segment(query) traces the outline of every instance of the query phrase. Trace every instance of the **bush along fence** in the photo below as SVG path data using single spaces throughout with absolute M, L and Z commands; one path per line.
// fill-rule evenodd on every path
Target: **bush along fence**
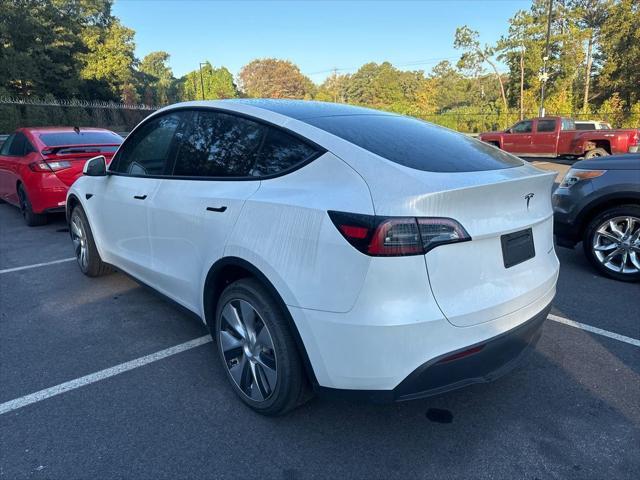
M 119 132 L 128 132 L 147 116 L 160 107 L 153 106 L 124 104 L 120 103 L 93 101 L 71 100 L 23 99 L 10 97 L 0 97 L 0 134 L 8 134 L 21 127 L 48 126 L 64 126 L 97 127 L 105 128 Z
M 40 126 L 61 126 L 98 127 L 107 128 L 117 132 L 128 132 L 147 116 L 159 108 L 155 106 L 96 101 L 20 98 L 0 96 L 0 135 L 10 133 L 19 127 Z M 413 114 L 427 121 L 465 133 L 477 134 L 484 131 L 501 130 L 516 123 L 520 118 L 519 111 L 500 112 L 492 111 L 475 111 L 465 108 L 460 111 L 450 111 L 431 114 L 423 114 L 409 110 L 395 110 L 399 113 Z M 547 116 L 560 116 L 582 120 L 598 120 L 608 122 L 615 128 L 626 127 L 640 128 L 640 110 L 635 109 L 613 112 L 603 111 L 588 114 L 573 112 L 548 112 Z M 537 111 L 524 112 L 524 118 L 532 118 L 537 116 Z

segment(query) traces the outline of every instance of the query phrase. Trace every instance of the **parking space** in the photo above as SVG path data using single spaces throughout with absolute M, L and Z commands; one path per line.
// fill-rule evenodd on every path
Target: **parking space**
M 557 249 L 562 268 L 553 315 L 628 337 L 618 340 L 550 320 L 536 349 L 521 367 L 498 381 L 423 400 L 384 406 L 369 405 L 319 398 L 281 418 L 264 418 L 252 412 L 234 397 L 209 341 L 155 357 L 148 356 L 207 334 L 201 323 L 118 272 L 95 280 L 83 276 L 73 260 L 20 270 L 16 267 L 69 259 L 73 253 L 63 217 L 41 228 L 25 228 L 18 210 L 3 203 L 0 207 L 0 445 L 0 478 L 250 478 L 416 478 L 640 478 L 640 303 L 640 287 L 603 278 L 591 269 L 580 250 Z M 20 403 L 27 395 L 44 391 L 35 401 Z M 50 388 L 63 384 L 67 391 L 59 394 Z

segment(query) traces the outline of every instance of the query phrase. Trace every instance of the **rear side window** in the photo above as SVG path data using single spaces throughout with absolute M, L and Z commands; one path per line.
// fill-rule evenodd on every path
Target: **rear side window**
M 12 142 L 16 134 L 12 134 L 7 137 L 7 138 L 2 145 L 0 149 L 0 155 L 8 156 Z
M 419 170 L 437 172 L 464 172 L 503 169 L 523 165 L 521 160 L 482 142 L 450 130 L 409 117 L 393 115 L 352 115 L 348 116 L 319 117 L 303 120 L 307 123 L 326 131 L 400 165 Z
M 573 120 L 563 118 L 561 121 L 561 130 L 565 131 L 568 130 L 576 130 L 576 126 Z
M 19 132 L 14 134 L 13 139 L 7 139 L 11 141 L 6 150 L 8 152 L 4 153 L 5 150 L 4 145 L 2 150 L 4 155 L 13 156 L 23 156 L 35 151 L 35 148 L 31 144 L 24 134 Z
M 317 152 L 314 148 L 293 136 L 274 128 L 269 128 L 265 141 L 257 156 L 257 160 L 253 169 L 250 175 L 257 176 L 265 176 L 278 174 L 284 171 L 289 170 L 313 157 Z
M 537 132 L 541 133 L 544 132 L 554 132 L 556 123 L 555 120 L 539 120 L 537 124 Z
M 207 177 L 239 177 L 248 176 L 256 160 L 256 154 L 267 131 L 266 126 L 244 118 L 213 111 L 196 111 L 182 139 L 176 159 L 173 175 L 178 176 Z
M 118 145 L 122 143 L 123 139 L 120 135 L 109 131 L 84 131 L 80 130 L 79 133 L 73 132 L 66 132 L 46 133 L 39 136 L 40 140 L 48 147 L 52 147 L 72 145 L 100 145 L 105 144 Z
M 159 175 L 164 175 L 174 136 L 185 114 L 176 112 L 157 117 L 147 122 L 131 134 L 118 152 L 114 162 L 115 166 L 112 171 L 125 174 L 142 176 Z

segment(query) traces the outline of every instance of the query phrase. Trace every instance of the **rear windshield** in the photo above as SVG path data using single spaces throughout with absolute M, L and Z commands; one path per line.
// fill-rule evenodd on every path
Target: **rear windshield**
M 595 130 L 595 126 L 594 124 L 584 123 L 576 123 L 575 126 L 577 130 Z
M 122 144 L 123 138 L 114 132 L 106 131 L 81 131 L 79 133 L 69 132 L 43 133 L 39 137 L 44 144 L 49 147 L 53 147 L 67 145 L 89 145 L 112 144 Z
M 418 170 L 437 172 L 465 172 L 503 169 L 524 165 L 521 160 L 484 143 L 461 134 L 413 118 L 393 115 L 350 115 L 309 118 L 304 121 L 398 164 Z

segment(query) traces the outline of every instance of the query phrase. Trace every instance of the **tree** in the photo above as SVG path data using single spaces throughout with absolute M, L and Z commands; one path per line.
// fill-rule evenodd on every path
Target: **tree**
M 314 92 L 314 86 L 310 79 L 301 73 L 298 67 L 291 62 L 272 58 L 254 60 L 240 69 L 239 78 L 243 92 L 250 97 L 275 98 L 311 98 Z
M 482 64 L 486 62 L 490 65 L 494 72 L 499 85 L 504 108 L 505 112 L 509 110 L 503 81 L 496 64 L 492 59 L 496 49 L 488 45 L 483 46 L 482 48 L 478 39 L 479 35 L 477 31 L 472 30 L 466 25 L 456 29 L 454 44 L 454 48 L 465 50 L 458 63 L 460 69 L 470 70 L 476 74 L 482 73 Z
M 160 51 L 150 53 L 143 58 L 139 66 L 139 71 L 143 76 L 141 82 L 143 85 L 145 94 L 143 95 L 144 103 L 148 104 L 165 105 L 174 101 L 175 95 L 175 85 L 176 81 L 174 77 L 171 68 L 167 65 L 170 55 L 166 52 Z
M 215 68 L 207 61 L 201 68 L 190 72 L 180 79 L 180 97 L 183 101 L 192 100 L 199 100 L 203 98 L 208 100 L 215 99 L 234 98 L 238 96 L 237 86 L 234 83 L 232 74 L 225 67 Z M 204 85 L 204 96 L 203 94 L 202 85 Z

